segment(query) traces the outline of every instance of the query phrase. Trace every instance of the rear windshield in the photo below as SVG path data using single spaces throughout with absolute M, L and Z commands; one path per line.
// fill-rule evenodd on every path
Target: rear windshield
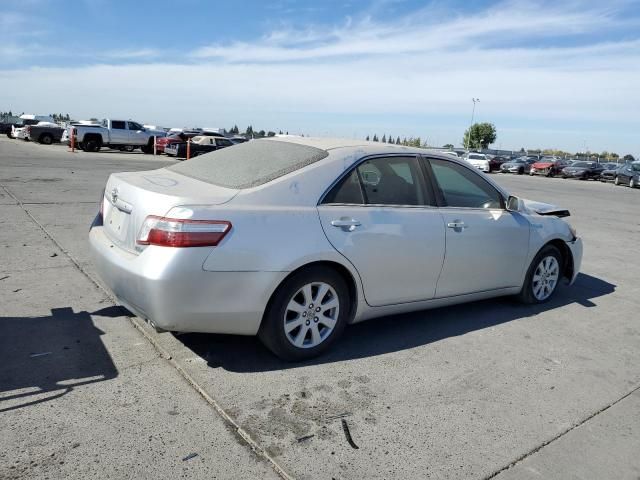
M 217 185 L 229 188 L 240 189 L 258 186 L 318 161 L 328 156 L 326 151 L 313 147 L 280 141 L 266 140 L 253 140 L 251 141 L 212 152 L 169 167 L 168 169 L 186 176 Z

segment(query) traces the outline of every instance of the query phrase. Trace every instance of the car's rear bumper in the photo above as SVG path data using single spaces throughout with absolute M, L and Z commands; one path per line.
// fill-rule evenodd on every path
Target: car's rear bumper
M 491 169 L 490 166 L 488 166 L 484 164 L 475 164 L 471 162 L 468 162 L 475 168 L 486 173 L 490 173 Z
M 90 243 L 94 265 L 101 280 L 122 305 L 159 328 L 172 331 L 199 332 L 253 335 L 258 331 L 265 307 L 273 290 L 286 276 L 287 272 L 216 272 L 204 271 L 202 267 L 204 261 L 211 252 L 211 248 L 171 248 L 150 246 L 138 255 L 127 252 L 112 244 L 101 226 L 91 228 Z

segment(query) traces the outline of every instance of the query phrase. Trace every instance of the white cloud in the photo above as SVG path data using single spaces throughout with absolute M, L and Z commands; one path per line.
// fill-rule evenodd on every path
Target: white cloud
M 107 58 L 124 60 L 137 59 L 143 60 L 144 59 L 154 59 L 160 55 L 161 51 L 156 49 L 148 48 L 142 48 L 138 49 L 116 50 L 105 52 L 102 56 Z

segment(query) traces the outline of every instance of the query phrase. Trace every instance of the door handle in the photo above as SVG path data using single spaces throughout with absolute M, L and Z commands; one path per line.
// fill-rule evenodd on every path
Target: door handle
M 455 220 L 455 221 L 447 223 L 447 227 L 452 229 L 461 230 L 467 228 L 467 225 L 463 222 L 459 220 Z
M 357 227 L 361 225 L 361 222 L 351 218 L 343 217 L 336 220 L 332 220 L 331 223 L 332 226 L 343 229 L 345 231 L 353 231 Z

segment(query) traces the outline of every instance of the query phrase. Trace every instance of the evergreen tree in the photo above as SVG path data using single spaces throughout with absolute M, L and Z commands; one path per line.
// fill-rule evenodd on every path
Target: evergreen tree
M 386 143 L 387 142 L 386 135 L 387 134 L 383 134 L 383 136 L 381 140 L 382 143 Z
M 395 142 L 396 145 L 400 145 L 401 143 L 400 137 L 398 136 Z
M 368 134 L 366 137 L 366 141 L 370 141 L 370 138 Z
M 254 134 L 253 129 L 251 125 L 249 125 L 246 130 L 245 132 L 245 136 L 250 137 L 248 138 L 253 138 Z
M 374 142 L 378 142 L 379 141 L 377 135 L 378 134 L 374 134 L 373 139 Z

